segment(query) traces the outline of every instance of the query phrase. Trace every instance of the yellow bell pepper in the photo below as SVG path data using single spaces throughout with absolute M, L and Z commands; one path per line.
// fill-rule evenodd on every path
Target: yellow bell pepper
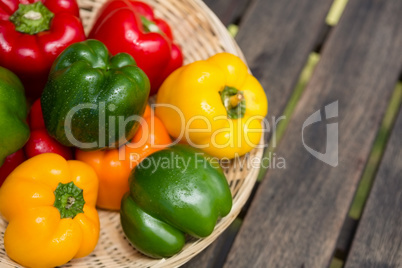
M 249 73 L 246 64 L 238 57 L 229 53 L 219 53 L 204 61 L 196 61 L 180 68 L 173 72 L 164 82 L 158 92 L 156 103 L 156 114 L 163 122 L 171 136 L 180 141 L 201 149 L 215 157 L 229 159 L 246 154 L 259 144 L 263 130 L 262 122 L 267 113 L 268 105 L 267 98 L 263 89 L 258 80 Z
M 95 207 L 98 190 L 98 181 L 94 170 L 88 165 L 82 162 L 73 160 L 67 161 L 59 155 L 47 153 L 36 156 L 26 161 L 19 166 L 9 175 L 0 189 L 0 213 L 9 223 L 4 235 L 4 243 L 5 249 L 10 258 L 24 266 L 31 267 L 52 267 L 64 264 L 73 258 L 77 258 L 85 256 L 92 252 L 98 242 L 100 225 L 97 211 Z

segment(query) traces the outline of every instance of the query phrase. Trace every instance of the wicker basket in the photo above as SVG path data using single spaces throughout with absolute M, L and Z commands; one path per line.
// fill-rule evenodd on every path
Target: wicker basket
M 119 213 L 99 210 L 101 225 L 100 239 L 96 248 L 90 255 L 84 258 L 72 260 L 62 267 L 175 267 L 180 266 L 189 260 L 213 242 L 230 224 L 236 217 L 247 200 L 254 185 L 259 171 L 259 168 L 248 166 L 244 158 L 234 160 L 225 167 L 225 175 L 230 184 L 233 200 L 233 205 L 231 213 L 218 222 L 213 233 L 206 238 L 202 239 L 189 238 L 183 250 L 171 258 L 165 259 L 152 259 L 145 256 L 134 249 L 125 238 L 120 224 Z M 181 45 L 186 64 L 196 60 L 205 59 L 219 52 L 225 51 L 235 54 L 244 59 L 243 55 L 233 39 L 219 20 L 201 0 L 143 0 L 154 7 L 156 15 L 167 20 L 171 24 L 175 40 Z M 106 0 L 78 0 L 81 10 L 81 16 L 86 32 L 88 33 L 98 10 Z M 4 250 L 4 233 L 7 223 L 0 218 L 0 267 L 21 267 L 9 259 Z M 249 153 L 247 157 L 261 159 L 264 148 L 258 148 Z

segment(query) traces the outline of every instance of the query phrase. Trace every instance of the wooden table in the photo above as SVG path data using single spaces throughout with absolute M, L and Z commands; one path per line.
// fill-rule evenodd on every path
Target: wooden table
M 382 159 L 376 163 L 368 162 L 376 136 L 381 135 L 380 126 L 402 71 L 402 0 L 349 0 L 339 22 L 334 26 L 326 25 L 325 18 L 334 0 L 204 0 L 226 25 L 235 23 L 240 25 L 236 40 L 244 53 L 252 72 L 261 82 L 267 93 L 269 101 L 269 119 L 276 118 L 287 112 L 290 100 L 297 103 L 288 119 L 288 124 L 280 141 L 274 148 L 276 156 L 286 160 L 286 168 L 270 167 L 258 184 L 243 212 L 219 239 L 185 266 L 190 267 L 329 267 L 333 261 L 334 256 L 346 267 L 402 267 L 402 113 L 399 105 L 397 118 L 384 151 Z M 350 219 L 348 213 L 364 170 L 378 164 L 379 168 L 362 215 L 358 220 Z M 312 75 L 300 96 L 295 96 L 294 90 L 302 70 L 312 51 L 319 53 L 320 57 Z M 329 164 L 322 161 L 326 151 L 327 136 L 331 136 L 328 146 L 330 156 Z M 316 123 L 308 125 L 305 120 L 316 112 Z M 321 152 L 319 159 L 312 155 L 313 151 Z

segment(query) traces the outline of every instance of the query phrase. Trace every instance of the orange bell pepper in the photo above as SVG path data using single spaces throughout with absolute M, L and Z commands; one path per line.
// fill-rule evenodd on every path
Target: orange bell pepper
M 148 105 L 143 116 L 144 121 L 140 125 L 139 129 L 131 141 L 131 142 L 117 149 L 108 150 L 88 151 L 76 150 L 76 159 L 84 162 L 93 167 L 99 178 L 99 189 L 97 202 L 97 206 L 101 208 L 113 210 L 119 210 L 122 197 L 129 189 L 128 177 L 131 171 L 140 161 L 149 155 L 166 147 L 172 142 L 170 137 L 165 127 L 159 118 L 155 116 L 151 117 L 151 111 Z

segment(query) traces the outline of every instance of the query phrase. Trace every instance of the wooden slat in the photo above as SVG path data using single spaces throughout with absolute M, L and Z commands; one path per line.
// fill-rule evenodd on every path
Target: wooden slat
M 363 267 L 367 268 L 374 267 L 402 267 L 402 149 L 402 110 L 401 110 L 389 142 L 372 190 L 359 225 L 346 265 L 346 267 Z
M 240 25 L 236 39 L 246 58 L 252 72 L 260 81 L 267 93 L 269 104 L 269 119 L 273 116 L 277 117 L 281 115 L 298 80 L 299 75 L 306 62 L 308 56 L 316 46 L 325 28 L 325 18 L 333 0 L 255 0 L 249 8 Z
M 212 11 L 216 14 L 223 24 L 227 26 L 230 24 L 235 24 L 239 22 L 244 13 L 248 5 L 254 0 L 204 0 L 204 1 Z
M 268 118 L 280 115 L 283 111 L 286 104 L 298 79 L 300 73 L 307 60 L 309 54 L 316 46 L 325 26 L 325 18 L 333 0 L 253 0 L 252 4 L 245 12 L 245 16 L 241 21 L 239 32 L 236 39 L 244 54 L 253 73 L 260 81 L 267 93 L 269 101 L 269 111 Z M 238 233 L 233 229 L 233 233 L 226 232 L 204 251 L 189 262 L 185 267 L 210 267 L 210 263 L 219 263 L 227 257 L 223 254 L 215 254 L 221 251 L 221 246 L 230 247 L 225 240 L 230 240 Z M 225 0 L 218 0 L 227 4 L 238 1 Z M 211 3 L 210 8 L 214 8 Z
M 330 35 L 323 49 L 321 59 L 312 78 L 296 108 L 286 133 L 276 151 L 277 155 L 286 158 L 286 169 L 271 169 L 261 184 L 230 252 L 225 267 L 324 267 L 328 266 L 334 252 L 336 243 L 377 131 L 402 66 L 402 25 L 400 17 L 402 13 L 402 0 L 350 0 L 339 23 Z M 333 167 L 320 161 L 307 152 L 302 143 L 301 133 L 303 124 L 308 117 L 321 108 L 335 101 L 339 102 L 339 118 L 328 119 L 330 123 L 339 122 L 339 163 L 337 167 Z M 305 131 L 305 140 L 309 146 L 325 153 L 326 121 L 309 126 Z M 271 98 L 271 102 L 282 101 L 278 99 Z M 274 69 L 267 69 L 267 74 Z M 285 75 L 279 79 L 286 79 Z M 305 20 L 311 19 L 308 15 Z M 275 86 L 272 91 L 278 90 Z

